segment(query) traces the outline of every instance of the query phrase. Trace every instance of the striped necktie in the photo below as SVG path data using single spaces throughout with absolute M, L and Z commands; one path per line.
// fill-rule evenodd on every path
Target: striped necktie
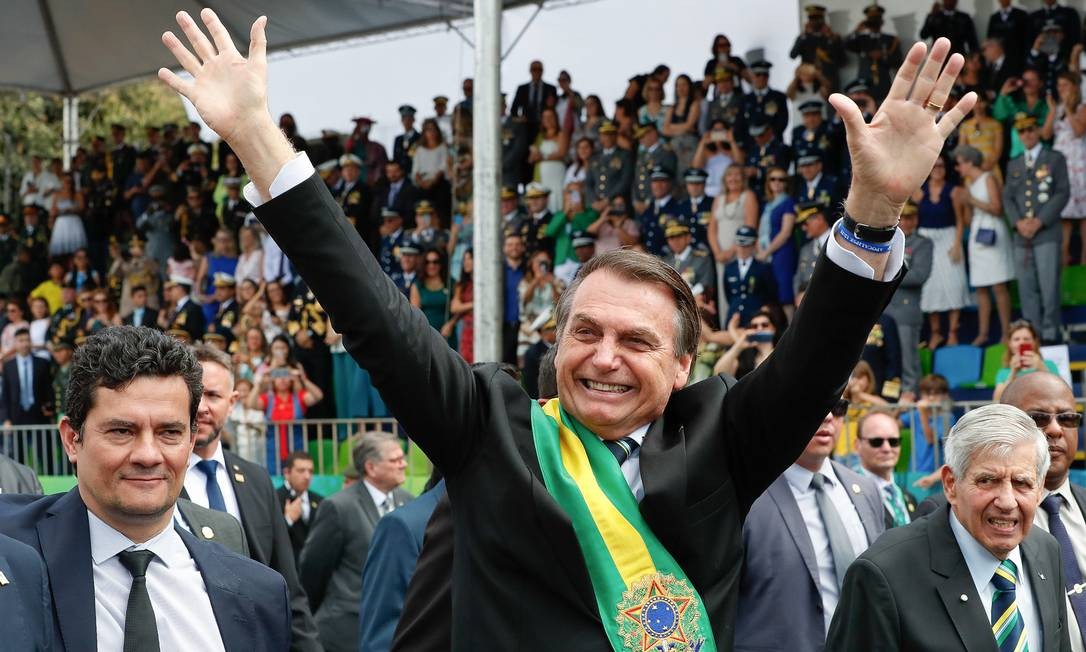
M 626 437 L 622 439 L 614 441 L 605 441 L 604 444 L 615 457 L 620 467 L 639 447 L 639 443 L 634 439 L 630 437 Z
M 1028 652 L 1027 637 L 1024 624 L 1016 601 L 1017 567 L 1011 559 L 1004 559 L 997 568 L 990 583 L 994 586 L 991 612 L 992 630 L 1000 652 Z
M 884 503 L 887 505 L 893 517 L 895 527 L 900 527 L 908 524 L 909 520 L 901 491 L 895 484 L 891 483 L 883 487 L 885 495 Z

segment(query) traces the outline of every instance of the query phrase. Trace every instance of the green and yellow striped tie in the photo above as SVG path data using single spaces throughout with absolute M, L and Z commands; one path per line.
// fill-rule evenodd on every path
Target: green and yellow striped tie
M 991 612 L 992 630 L 1000 652 L 1028 652 L 1027 637 L 1024 624 L 1016 601 L 1017 568 L 1014 562 L 1009 559 L 1004 559 L 997 568 L 991 582 L 994 587 Z

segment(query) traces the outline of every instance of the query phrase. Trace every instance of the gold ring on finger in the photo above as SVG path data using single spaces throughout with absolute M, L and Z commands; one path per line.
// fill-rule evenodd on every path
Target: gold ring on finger
M 937 104 L 929 100 L 926 104 L 925 108 L 929 109 L 933 109 L 937 112 L 943 111 L 943 105 Z

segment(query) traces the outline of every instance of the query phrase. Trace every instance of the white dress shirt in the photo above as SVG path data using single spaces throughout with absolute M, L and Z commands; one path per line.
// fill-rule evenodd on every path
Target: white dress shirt
M 88 510 L 90 542 L 93 567 L 94 603 L 98 652 L 119 652 L 123 650 L 125 619 L 132 577 L 116 555 L 125 550 L 151 550 L 156 556 L 146 570 L 147 591 L 154 611 L 161 650 L 189 650 L 212 651 L 225 649 L 202 574 L 172 523 L 161 532 L 144 544 L 136 544 Z
M 981 600 L 983 609 L 990 622 L 992 618 L 993 587 L 991 581 L 1001 561 L 994 556 L 975 539 L 958 520 L 953 509 L 950 509 L 950 525 Z M 1042 626 L 1031 587 L 1031 570 L 1023 563 L 1019 546 L 1012 550 L 1008 556 L 1015 564 L 1018 570 L 1018 578 L 1015 591 L 1017 604 L 1027 635 L 1028 650 L 1042 650 Z M 1059 581 L 1055 576 L 1047 581 Z
M 1064 526 L 1073 545 L 1076 560 L 1081 571 L 1086 573 L 1086 520 L 1070 488 L 1070 478 L 1065 478 L 1064 483 L 1053 492 L 1044 491 L 1044 498 L 1053 493 L 1063 497 L 1060 513 L 1060 519 Z M 1083 642 L 1083 638 L 1069 600 L 1067 599 L 1068 631 L 1071 642 L 1071 648 L 1073 652 L 1086 652 L 1086 647 Z M 1049 533 L 1049 515 L 1044 509 L 1038 508 L 1035 513 L 1034 524 Z
M 184 486 L 190 500 L 203 507 L 210 508 L 206 485 L 207 477 L 200 469 L 194 468 L 203 458 L 191 452 L 185 479 Z M 240 522 L 242 521 L 235 493 L 233 487 L 225 461 L 220 441 L 212 458 L 219 463 L 216 468 L 216 481 L 222 493 L 227 512 Z
M 829 538 L 817 503 L 816 490 L 810 486 L 814 472 L 793 463 L 783 474 L 797 503 L 815 553 L 818 569 L 819 587 L 823 605 L 824 624 L 827 632 L 840 597 L 840 592 Z M 854 554 L 858 556 L 867 549 L 869 542 L 861 519 L 845 488 L 836 475 L 828 457 L 820 469 L 826 480 L 824 488 L 828 488 L 830 498 L 847 532 Z

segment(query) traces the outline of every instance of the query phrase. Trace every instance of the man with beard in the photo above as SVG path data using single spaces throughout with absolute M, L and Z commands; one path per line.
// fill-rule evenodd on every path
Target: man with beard
M 291 630 L 291 651 L 321 651 L 307 599 L 298 578 L 292 545 L 269 475 L 263 468 L 223 449 L 220 438 L 221 431 L 239 395 L 234 388 L 232 364 L 229 355 L 203 344 L 195 346 L 196 357 L 202 367 L 203 391 L 196 418 L 197 428 L 195 446 L 189 457 L 182 495 L 198 505 L 229 513 L 242 523 L 251 558 L 277 571 L 286 582 L 290 592 Z

